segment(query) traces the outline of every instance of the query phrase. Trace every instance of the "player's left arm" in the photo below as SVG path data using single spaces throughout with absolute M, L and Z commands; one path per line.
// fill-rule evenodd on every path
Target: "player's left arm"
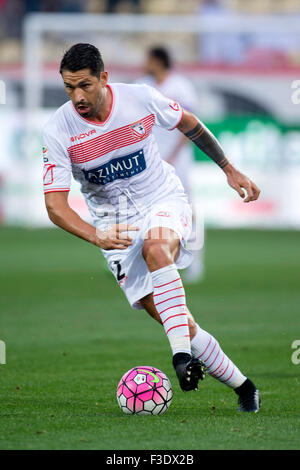
M 258 199 L 260 192 L 259 188 L 246 176 L 237 170 L 228 160 L 220 144 L 214 135 L 209 130 L 193 113 L 183 110 L 182 118 L 177 128 L 198 147 L 214 161 L 223 170 L 227 177 L 228 184 L 237 191 L 240 196 L 244 198 L 244 202 L 250 202 Z M 245 199 L 245 192 L 242 190 L 245 189 L 247 193 L 247 197 Z

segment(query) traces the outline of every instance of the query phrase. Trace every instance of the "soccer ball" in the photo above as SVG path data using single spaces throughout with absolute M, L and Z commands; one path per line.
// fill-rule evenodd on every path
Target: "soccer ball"
M 158 369 L 148 366 L 141 366 L 132 368 L 124 374 L 119 383 L 117 389 L 117 399 L 120 407 L 125 414 L 153 415 L 162 414 L 166 412 L 171 403 L 173 394 L 171 383 L 166 375 Z

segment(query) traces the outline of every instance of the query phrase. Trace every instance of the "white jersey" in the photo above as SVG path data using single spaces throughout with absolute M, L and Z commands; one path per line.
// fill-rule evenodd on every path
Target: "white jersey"
M 177 102 L 179 101 L 183 107 L 189 111 L 194 112 L 197 110 L 197 104 L 198 98 L 193 86 L 190 81 L 178 74 L 171 71 L 164 80 L 164 81 L 158 84 L 152 76 L 146 76 L 139 79 L 136 83 L 145 83 L 157 89 L 160 93 L 173 99 Z M 182 133 L 176 129 L 172 132 L 166 132 L 163 128 L 155 126 L 153 132 L 158 144 L 159 151 L 163 160 L 167 160 L 172 154 L 176 147 L 180 142 L 182 138 Z M 193 152 L 192 145 L 187 142 L 180 149 L 173 163 L 174 167 L 184 186 L 187 191 L 189 186 L 188 182 L 189 168 L 193 161 Z
M 44 193 L 59 191 L 70 191 L 71 175 L 81 183 L 81 189 L 95 223 L 112 211 L 117 217 L 117 223 L 125 222 L 129 218 L 146 213 L 152 204 L 169 197 L 177 197 L 186 200 L 183 187 L 172 166 L 162 160 L 152 131 L 154 125 L 170 130 L 174 129 L 179 123 L 182 117 L 182 108 L 178 103 L 163 96 L 155 89 L 147 85 L 134 85 L 115 83 L 108 86 L 112 96 L 112 105 L 107 119 L 100 123 L 83 118 L 77 112 L 70 101 L 61 106 L 47 123 L 43 132 L 44 180 Z

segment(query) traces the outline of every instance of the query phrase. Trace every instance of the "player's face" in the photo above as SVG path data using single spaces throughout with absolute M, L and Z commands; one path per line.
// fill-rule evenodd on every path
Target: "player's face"
M 91 74 L 90 69 L 83 69 L 76 72 L 72 72 L 67 70 L 63 70 L 62 77 L 64 81 L 65 89 L 75 108 L 82 117 L 89 118 L 96 116 L 100 109 L 105 92 L 108 76 L 107 72 L 101 72 L 99 78 Z

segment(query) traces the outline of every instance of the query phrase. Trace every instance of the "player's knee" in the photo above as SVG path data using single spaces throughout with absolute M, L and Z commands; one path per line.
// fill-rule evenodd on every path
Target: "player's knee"
M 156 267 L 158 269 L 172 263 L 173 262 L 170 250 L 167 244 L 150 240 L 144 242 L 142 253 L 145 260 L 148 266 Z

